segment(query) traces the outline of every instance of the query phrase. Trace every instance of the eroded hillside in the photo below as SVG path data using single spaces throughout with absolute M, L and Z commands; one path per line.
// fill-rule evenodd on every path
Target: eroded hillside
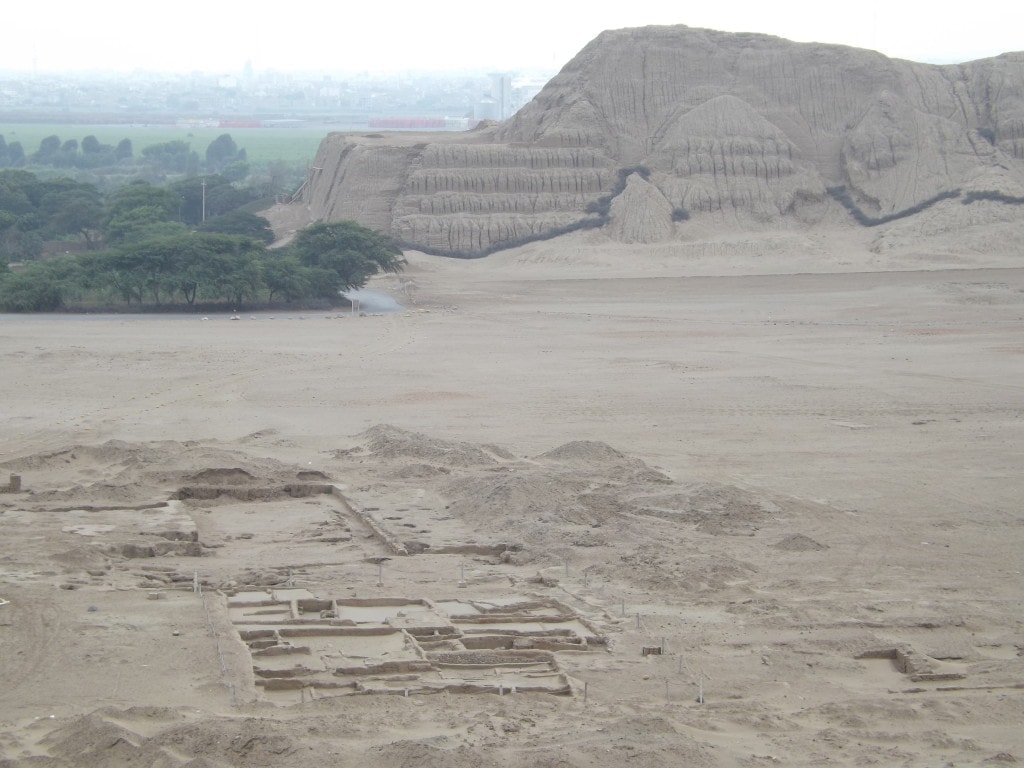
M 307 220 L 351 219 L 387 232 L 409 246 L 443 254 L 474 255 L 579 229 L 598 229 L 619 242 L 650 243 L 689 238 L 695 221 L 714 228 L 786 228 L 816 226 L 879 226 L 879 249 L 925 234 L 952 233 L 970 243 L 976 225 L 1003 227 L 995 245 L 1018 242 L 1024 223 L 1024 52 L 962 64 L 940 66 L 890 59 L 876 52 L 831 45 L 795 43 L 766 35 L 725 33 L 674 25 L 604 32 L 572 59 L 532 102 L 503 125 L 487 125 L 465 134 L 331 134 L 322 142 L 302 199 Z M 971 192 L 998 192 L 978 201 Z

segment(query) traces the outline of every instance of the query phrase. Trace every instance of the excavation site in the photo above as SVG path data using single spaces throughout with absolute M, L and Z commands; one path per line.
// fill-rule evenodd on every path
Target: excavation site
M 329 133 L 300 192 L 264 211 L 281 246 L 308 224 L 349 218 L 401 242 L 403 269 L 371 278 L 366 288 L 389 301 L 356 311 L 0 315 L 0 768 L 395 768 L 619 768 L 623 766 L 1001 766 L 1024 762 L 1024 264 L 1024 53 L 947 66 L 893 60 L 872 51 L 683 27 L 651 27 L 602 33 L 510 119 L 465 132 Z

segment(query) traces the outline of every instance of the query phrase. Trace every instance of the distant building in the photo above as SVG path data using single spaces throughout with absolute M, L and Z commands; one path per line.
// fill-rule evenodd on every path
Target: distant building
M 500 120 L 500 107 L 497 101 L 493 98 L 489 96 L 485 96 L 474 105 L 473 114 L 474 119 L 478 121 L 483 120 Z
M 496 104 L 497 115 L 494 119 L 503 121 L 509 118 L 513 113 L 513 108 L 512 79 L 510 74 L 506 73 L 491 73 L 489 76 L 491 80 L 491 89 L 490 96 Z
M 473 115 L 476 120 L 489 120 L 504 121 L 510 118 L 523 106 L 535 97 L 546 83 L 547 79 L 526 79 L 520 78 L 514 81 L 510 73 L 492 73 L 488 75 L 490 82 L 490 91 L 474 105 Z

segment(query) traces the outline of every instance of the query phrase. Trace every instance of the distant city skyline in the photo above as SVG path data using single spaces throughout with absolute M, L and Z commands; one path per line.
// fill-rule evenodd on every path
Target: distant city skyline
M 54 0 L 44 10 L 21 3 L 5 10 L 0 44 L 0 71 L 71 73 L 105 71 L 215 72 L 240 74 L 249 62 L 254 71 L 345 72 L 558 70 L 603 30 L 659 24 L 682 24 L 726 31 L 770 34 L 801 42 L 815 41 L 877 50 L 890 57 L 933 63 L 966 61 L 1024 49 L 1024 3 L 999 3 L 975 14 L 961 2 L 898 0 L 829 7 L 807 0 L 780 0 L 774 3 L 735 0 L 691 6 L 639 0 L 607 6 L 547 3 L 534 0 L 484 5 L 457 0 L 442 3 L 341 4 L 312 0 L 298 6 L 271 4 L 260 8 L 233 2 L 214 3 L 184 0 L 154 9 L 150 15 L 127 13 L 123 3 L 100 0 L 88 3 Z

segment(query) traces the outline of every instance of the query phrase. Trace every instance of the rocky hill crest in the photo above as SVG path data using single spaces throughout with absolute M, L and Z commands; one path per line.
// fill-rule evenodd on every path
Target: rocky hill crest
M 487 125 L 465 134 L 331 134 L 322 142 L 301 200 L 309 220 L 351 219 L 389 233 L 408 246 L 443 254 L 471 256 L 580 229 L 593 229 L 624 243 L 651 243 L 684 239 L 695 222 L 712 228 L 781 229 L 821 226 L 885 227 L 884 237 L 896 242 L 925 233 L 952 232 L 969 238 L 972 227 L 998 225 L 1004 239 L 1020 242 L 1024 231 L 1024 51 L 957 65 L 933 65 L 890 59 L 876 52 L 832 45 L 796 43 L 775 37 L 672 26 L 616 30 L 602 33 L 565 66 L 533 100 L 504 125 Z

